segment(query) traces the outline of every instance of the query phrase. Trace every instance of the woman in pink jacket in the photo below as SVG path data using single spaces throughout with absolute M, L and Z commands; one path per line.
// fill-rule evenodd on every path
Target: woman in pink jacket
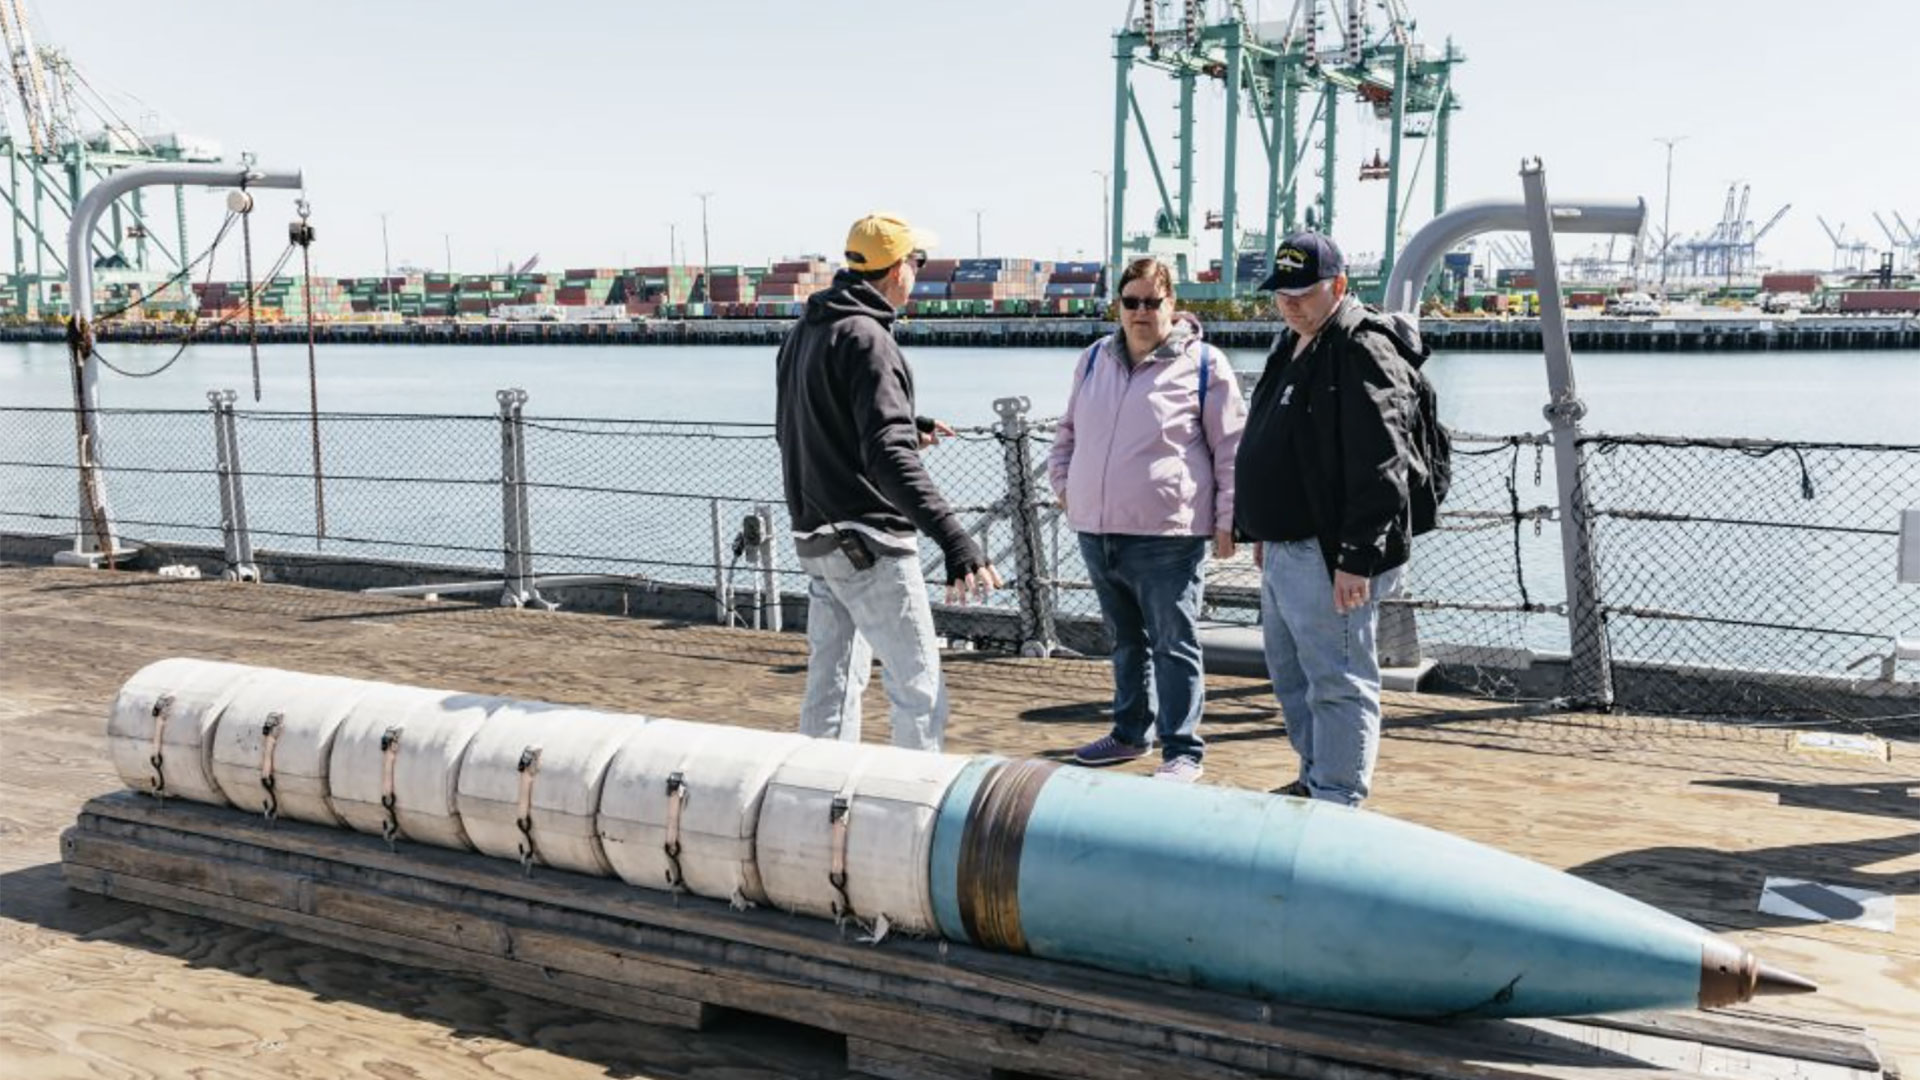
M 1070 395 L 1048 463 L 1051 485 L 1079 539 L 1088 574 L 1113 641 L 1114 727 L 1109 734 L 1075 751 L 1075 761 L 1092 767 L 1123 763 L 1147 754 L 1156 731 L 1163 759 L 1154 776 L 1188 783 L 1201 777 L 1204 748 L 1198 729 L 1204 705 L 1204 683 L 1197 627 L 1208 538 L 1221 559 L 1233 555 L 1233 469 L 1246 412 L 1233 371 L 1220 349 L 1204 344 L 1198 320 L 1174 312 L 1174 292 L 1169 268 L 1154 258 L 1130 262 L 1119 279 L 1120 330 L 1089 347 L 1076 361 Z

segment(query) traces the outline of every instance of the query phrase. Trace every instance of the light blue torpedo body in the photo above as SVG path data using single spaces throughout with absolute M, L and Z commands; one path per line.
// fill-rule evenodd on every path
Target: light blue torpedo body
M 1725 1003 L 1764 993 L 1812 988 L 1685 921 L 1573 876 L 1476 843 L 1373 813 L 1307 800 L 982 757 L 962 771 L 938 810 L 930 866 L 934 914 L 943 936 L 980 945 L 1286 1002 L 1408 1017 L 1561 1015 Z

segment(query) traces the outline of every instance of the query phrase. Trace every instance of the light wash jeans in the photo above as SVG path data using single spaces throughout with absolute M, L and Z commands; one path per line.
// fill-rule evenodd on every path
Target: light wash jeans
M 880 555 L 872 567 L 859 571 L 838 551 L 823 556 L 799 558 L 810 579 L 808 676 L 800 720 L 801 734 L 858 743 L 861 736 L 861 705 L 876 654 L 882 664 L 882 682 L 891 704 L 892 745 L 899 747 L 937 751 L 941 749 L 948 705 L 928 595 L 915 555 Z
M 1396 589 L 1403 568 L 1395 568 L 1372 578 L 1368 603 L 1343 615 L 1334 610 L 1331 576 L 1317 540 L 1265 543 L 1261 598 L 1264 651 L 1275 695 L 1281 705 L 1288 736 L 1301 761 L 1300 777 L 1314 798 L 1357 807 L 1368 795 L 1380 738 L 1380 679 L 1376 641 L 1378 600 Z
M 1078 543 L 1113 643 L 1112 664 L 1115 685 L 1112 738 L 1134 746 L 1149 744 L 1149 731 L 1157 732 L 1164 760 L 1188 756 L 1197 761 L 1204 756 L 1204 744 L 1198 733 L 1205 701 L 1202 655 L 1197 629 L 1208 539 L 1188 536 L 1146 536 L 1082 533 Z

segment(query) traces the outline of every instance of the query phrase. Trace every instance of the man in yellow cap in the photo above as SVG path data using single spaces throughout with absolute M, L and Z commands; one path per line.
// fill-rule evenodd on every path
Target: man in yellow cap
M 950 428 L 915 414 L 912 374 L 890 331 L 897 308 L 906 302 L 933 238 L 892 214 L 872 214 L 853 224 L 845 245 L 846 263 L 831 287 L 810 297 L 804 314 L 781 345 L 777 359 L 776 430 L 796 551 L 809 577 L 809 671 L 800 724 L 803 735 L 859 742 L 861 701 L 876 654 L 890 705 L 894 746 L 940 750 L 948 704 L 928 595 L 918 564 L 918 533 L 926 533 L 944 554 L 948 601 L 963 603 L 1001 586 L 1001 581 L 920 462 L 919 453 Z

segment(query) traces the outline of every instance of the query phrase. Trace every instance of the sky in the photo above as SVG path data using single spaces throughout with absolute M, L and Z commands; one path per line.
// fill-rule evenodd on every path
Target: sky
M 303 169 L 316 230 L 316 274 L 377 274 L 385 262 L 484 272 L 539 256 L 542 269 L 664 263 L 672 235 L 690 262 L 744 263 L 839 250 L 848 222 L 873 209 L 890 209 L 942 234 L 941 253 L 1099 259 L 1104 178 L 1113 156 L 1113 41 L 1126 1 L 711 3 L 464 0 L 263 0 L 240 6 L 188 0 L 28 0 L 38 41 L 64 49 L 91 84 L 137 127 L 186 132 L 273 167 Z M 1891 0 L 1828 4 L 1719 0 L 1406 0 L 1422 41 L 1461 47 L 1449 199 L 1518 198 L 1521 159 L 1541 157 L 1554 197 L 1645 198 L 1656 227 L 1662 216 L 1668 151 L 1656 138 L 1685 135 L 1673 153 L 1673 234 L 1705 233 L 1719 217 L 1730 184 L 1750 185 L 1753 221 L 1792 206 L 1759 247 L 1764 266 L 1829 268 L 1834 250 L 1815 217 L 1886 247 L 1871 212 L 1920 227 L 1920 95 L 1910 50 L 1920 35 L 1920 4 Z M 1385 184 L 1357 182 L 1358 163 L 1387 145 L 1388 127 L 1351 99 L 1342 105 L 1338 237 L 1356 255 L 1383 246 Z M 1221 204 L 1224 92 L 1203 84 L 1195 179 L 1203 211 Z M 1138 90 L 1164 162 L 1172 153 L 1172 83 L 1147 72 Z M 1129 136 L 1128 231 L 1148 226 L 1155 196 L 1137 136 Z M 1258 134 L 1242 121 L 1241 215 L 1262 219 Z M 255 257 L 279 251 L 293 194 L 262 193 Z M 195 249 L 210 239 L 221 213 L 218 193 L 188 193 Z M 1408 197 L 1410 229 L 1432 214 L 1431 161 Z M 1255 21 L 1285 17 L 1293 0 L 1244 0 Z M 239 277 L 237 244 L 225 246 L 222 275 Z M 1595 240 L 1565 239 L 1562 256 L 1593 251 Z M 700 192 L 710 192 L 704 249 Z

